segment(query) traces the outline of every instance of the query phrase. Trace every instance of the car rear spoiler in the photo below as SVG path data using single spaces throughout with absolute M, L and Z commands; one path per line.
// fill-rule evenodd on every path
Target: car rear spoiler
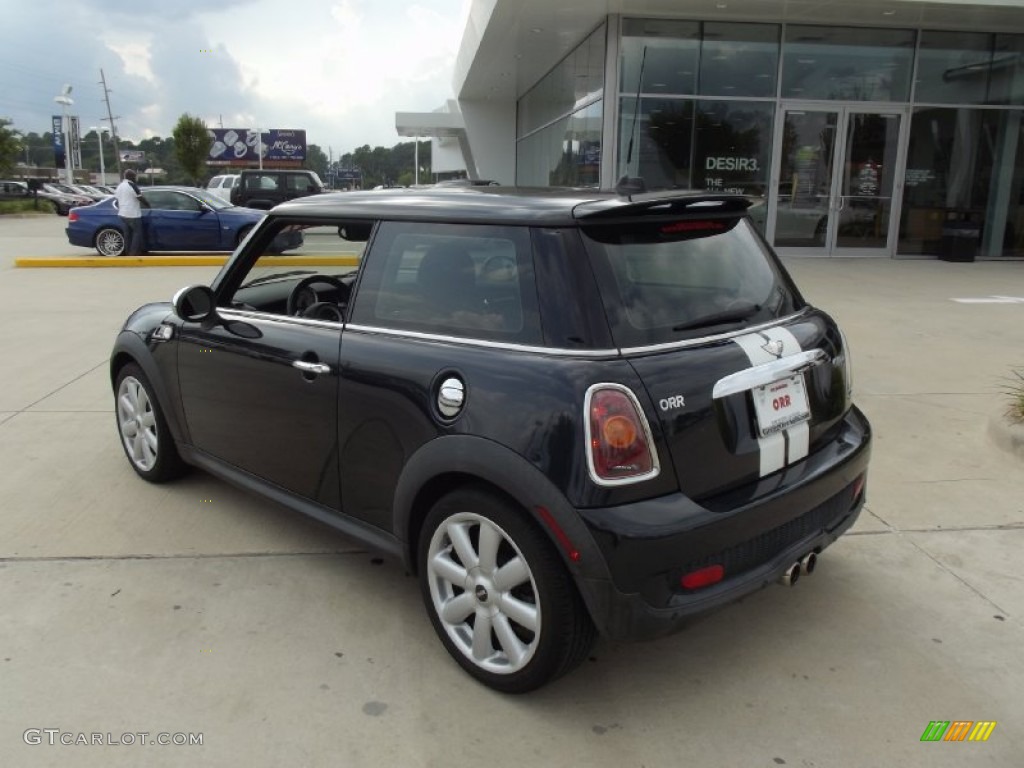
M 742 216 L 752 204 L 753 200 L 736 194 L 713 193 L 695 193 L 675 191 L 663 191 L 631 195 L 627 197 L 609 198 L 581 203 L 574 207 L 573 214 L 576 219 L 590 223 L 597 223 L 655 216 L 701 215 L 715 217 L 722 215 Z

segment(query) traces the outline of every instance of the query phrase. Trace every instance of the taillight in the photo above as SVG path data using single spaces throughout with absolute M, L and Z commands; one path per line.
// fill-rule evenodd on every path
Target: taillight
M 77 213 L 74 209 L 70 209 L 68 215 L 68 222 L 75 222 L 79 220 L 79 217 Z
M 600 485 L 615 485 L 636 482 L 654 477 L 659 473 L 659 464 L 648 424 L 633 393 L 625 386 L 614 384 L 597 384 L 588 389 L 586 400 L 586 427 L 588 467 L 593 481 Z

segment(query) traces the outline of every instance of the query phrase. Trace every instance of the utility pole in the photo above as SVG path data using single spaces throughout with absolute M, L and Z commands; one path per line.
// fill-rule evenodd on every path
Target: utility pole
M 101 83 L 104 93 L 104 99 L 107 109 L 108 117 L 103 119 L 110 123 L 112 139 L 114 147 L 119 179 L 122 177 L 122 167 L 121 156 L 119 150 L 115 119 L 111 111 L 109 95 L 110 91 L 107 87 L 105 81 L 105 75 L 101 67 Z

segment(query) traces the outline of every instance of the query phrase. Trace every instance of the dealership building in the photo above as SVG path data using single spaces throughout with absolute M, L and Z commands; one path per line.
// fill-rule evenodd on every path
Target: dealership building
M 744 193 L 755 200 L 751 215 L 780 253 L 899 257 L 1024 258 L 1024 1 L 868 0 L 474 0 L 456 64 L 453 100 L 439 112 L 396 114 L 399 134 L 435 137 L 435 164 L 462 165 L 471 176 L 522 186 L 613 186 L 625 176 L 641 179 L 647 190 L 674 188 Z

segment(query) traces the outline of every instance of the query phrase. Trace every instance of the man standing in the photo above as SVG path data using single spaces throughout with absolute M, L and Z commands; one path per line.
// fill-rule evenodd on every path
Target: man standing
M 115 190 L 115 194 L 118 212 L 123 227 L 125 243 L 125 255 L 132 256 L 140 255 L 143 251 L 143 238 L 140 200 L 141 196 L 141 191 L 135 181 L 136 177 L 136 171 L 129 169 L 124 172 L 124 179 Z

